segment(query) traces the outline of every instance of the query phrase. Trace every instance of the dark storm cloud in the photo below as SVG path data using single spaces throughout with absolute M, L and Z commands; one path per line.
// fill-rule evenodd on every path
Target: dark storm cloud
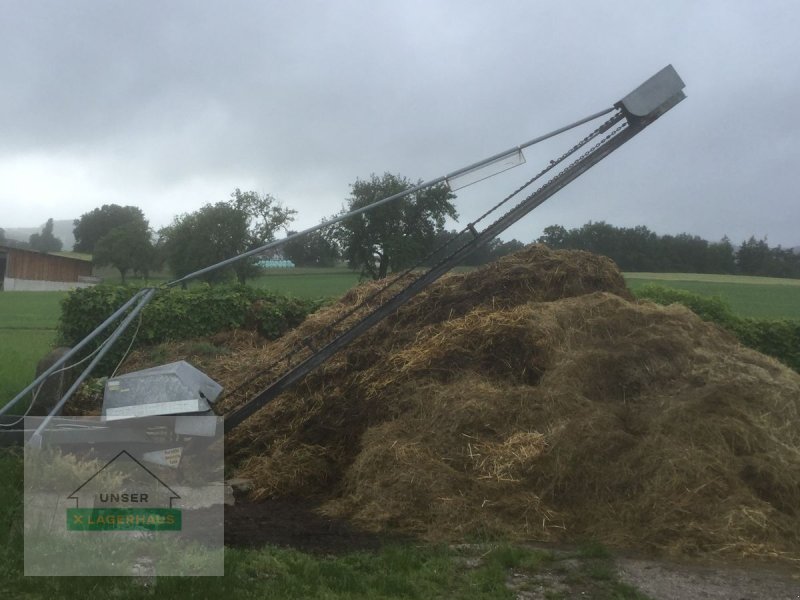
M 44 213 L 62 210 L 67 218 L 93 208 L 100 197 L 140 205 L 156 224 L 164 224 L 172 215 L 224 197 L 234 185 L 273 193 L 301 211 L 300 223 L 307 226 L 338 209 L 354 178 L 389 169 L 413 177 L 431 178 L 608 106 L 666 64 L 672 62 L 687 83 L 688 101 L 511 232 L 528 240 L 553 221 L 576 227 L 591 218 L 623 225 L 645 224 L 662 233 L 688 231 L 712 238 L 768 234 L 772 243 L 799 244 L 796 188 L 798 124 L 793 118 L 800 81 L 796 35 L 799 10 L 791 3 L 684 2 L 545 3 L 541 2 L 72 2 L 7 3 L 0 24 L 0 130 L 0 172 L 13 176 L 17 164 L 30 166 L 42 199 L 22 197 L 26 178 L 0 186 L 0 204 L 13 207 L 18 226 L 37 224 Z M 459 194 L 461 214 L 468 216 L 536 169 L 535 159 L 549 160 L 575 137 L 530 150 L 527 170 Z M 61 164 L 64 172 L 86 169 L 82 180 L 68 184 L 39 164 Z

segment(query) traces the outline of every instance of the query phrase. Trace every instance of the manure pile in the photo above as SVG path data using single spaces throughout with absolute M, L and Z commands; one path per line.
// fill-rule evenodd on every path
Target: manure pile
M 776 361 L 739 345 L 731 336 L 679 306 L 666 308 L 634 301 L 612 261 L 583 252 L 551 251 L 542 246 L 532 246 L 477 271 L 444 278 L 236 430 L 226 443 L 240 475 L 254 480 L 253 498 L 315 496 L 325 514 L 345 518 L 367 529 L 400 531 L 435 540 L 455 540 L 481 533 L 496 533 L 509 538 L 566 541 L 594 538 L 614 546 L 646 548 L 668 553 L 800 557 L 800 376 Z M 223 359 L 210 373 L 229 385 L 269 363 L 299 337 L 332 320 L 376 287 L 370 283 L 351 292 L 337 304 L 315 314 L 297 330 L 267 347 L 245 349 Z

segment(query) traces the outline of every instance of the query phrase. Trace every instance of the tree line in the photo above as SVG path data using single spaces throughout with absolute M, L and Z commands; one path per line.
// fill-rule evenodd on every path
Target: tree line
M 118 269 L 124 282 L 130 272 L 147 276 L 151 270 L 167 266 L 177 278 L 276 240 L 281 229 L 289 236 L 296 211 L 285 206 L 273 196 L 236 188 L 227 201 L 204 205 L 196 211 L 177 216 L 169 226 L 153 232 L 139 207 L 105 205 L 83 215 L 74 222 L 75 251 L 92 253 L 94 263 L 99 266 L 112 266 Z M 293 261 L 297 266 L 332 266 L 345 261 L 352 269 L 360 269 L 364 277 L 383 278 L 390 272 L 406 268 L 431 252 L 440 241 L 447 218 L 458 218 L 452 201 L 455 197 L 447 187 L 441 185 L 425 189 L 371 211 L 348 218 L 336 224 L 284 244 L 273 253 Z M 351 193 L 336 217 L 412 187 L 415 183 L 400 175 L 386 173 L 363 180 L 357 179 L 351 186 Z M 210 283 L 235 277 L 241 283 L 259 272 L 254 260 L 237 262 L 231 267 L 206 274 L 203 278 Z
M 6 239 L 5 229 L 0 228 L 0 244 L 25 249 L 31 249 L 36 251 L 45 253 L 52 252 L 57 252 L 61 250 L 63 245 L 62 241 L 53 234 L 54 222 L 51 217 L 43 227 L 41 232 L 31 234 L 27 242 L 10 239 Z
M 236 189 L 227 200 L 204 205 L 196 211 L 176 216 L 170 225 L 154 231 L 139 207 L 107 204 L 88 212 L 74 221 L 75 251 L 92 254 L 95 265 L 116 267 L 124 281 L 131 272 L 147 278 L 152 271 L 167 267 L 177 278 L 277 239 L 282 230 L 288 236 L 297 212 L 270 195 Z M 329 267 L 345 263 L 351 268 L 361 270 L 362 276 L 377 279 L 419 263 L 435 264 L 467 240 L 456 231 L 445 228 L 447 220 L 459 217 L 453 203 L 455 196 L 446 186 L 440 185 L 418 191 L 406 197 L 281 245 L 268 257 L 288 259 L 302 267 Z M 735 247 L 727 237 L 713 243 L 691 234 L 659 235 L 644 226 L 625 228 L 601 222 L 591 222 L 571 230 L 557 224 L 546 228 L 538 241 L 556 249 L 579 249 L 609 256 L 625 271 L 739 274 L 800 278 L 800 256 L 789 249 L 769 246 L 766 240 L 749 239 Z M 386 173 L 356 180 L 336 217 L 407 189 L 418 183 L 400 175 Z M 477 266 L 524 247 L 523 242 L 495 240 L 467 257 L 462 264 Z M 237 262 L 228 269 L 207 274 L 203 279 L 212 282 L 235 278 L 242 283 L 259 272 L 254 260 Z M 31 247 L 45 251 L 56 250 L 50 219 L 41 234 L 31 236 Z
M 674 235 L 659 235 L 644 226 L 630 227 L 617 227 L 604 222 L 590 222 L 578 228 L 568 229 L 560 225 L 548 226 L 537 241 L 555 249 L 580 249 L 607 256 L 614 260 L 622 271 L 708 273 L 800 278 L 800 254 L 782 246 L 770 247 L 766 239 L 756 239 L 753 235 L 735 248 L 727 236 L 715 242 L 685 233 Z

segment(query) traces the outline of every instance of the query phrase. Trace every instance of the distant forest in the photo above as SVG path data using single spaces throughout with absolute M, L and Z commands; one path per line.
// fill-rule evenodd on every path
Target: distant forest
M 619 227 L 603 222 L 590 222 L 579 228 L 567 229 L 560 225 L 548 226 L 536 241 L 555 249 L 580 249 L 607 256 L 614 260 L 623 271 L 638 272 L 670 272 L 736 274 L 777 277 L 800 278 L 800 254 L 795 249 L 769 246 L 767 239 L 757 239 L 752 236 L 735 247 L 727 237 L 713 243 L 692 234 L 660 235 L 650 230 L 645 226 Z M 341 251 L 332 240 L 316 244 L 313 234 L 307 241 L 288 242 L 282 252 L 299 266 L 331 266 L 341 260 Z M 505 242 L 497 239 L 465 258 L 464 265 L 480 265 L 522 248 L 524 244 L 516 239 Z M 437 234 L 434 247 L 443 247 L 427 259 L 429 264 L 434 264 L 451 251 L 450 246 L 460 237 L 457 232 L 444 230 Z M 0 244 L 31 248 L 29 243 L 7 239 L 0 227 Z
M 630 228 L 613 226 L 604 222 L 589 222 L 581 227 L 570 229 L 557 225 L 547 227 L 538 241 L 554 249 L 580 249 L 607 256 L 614 260 L 623 271 L 642 272 L 673 272 L 735 274 L 763 276 L 800 278 L 800 255 L 791 248 L 770 247 L 766 239 L 751 237 L 735 248 L 727 236 L 716 242 L 710 242 L 697 236 L 684 233 L 676 235 L 659 235 L 642 226 Z

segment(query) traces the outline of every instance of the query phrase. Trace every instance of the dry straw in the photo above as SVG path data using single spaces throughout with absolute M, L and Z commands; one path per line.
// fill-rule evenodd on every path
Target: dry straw
M 255 481 L 254 498 L 314 496 L 324 513 L 347 518 L 368 529 L 412 532 L 429 539 L 451 540 L 486 531 L 512 538 L 567 541 L 593 537 L 615 546 L 646 548 L 675 555 L 710 554 L 800 558 L 800 376 L 770 358 L 744 348 L 729 335 L 678 306 L 665 308 L 633 301 L 613 262 L 584 252 L 553 251 L 534 245 L 485 268 L 444 278 L 253 417 L 228 440 L 229 457 L 239 465 L 239 474 Z M 376 287 L 367 283 L 307 320 L 300 328 L 266 347 L 252 342 L 208 364 L 206 369 L 228 386 L 269 365 L 300 337 L 335 319 Z M 274 370 L 223 404 L 228 411 L 267 383 Z

